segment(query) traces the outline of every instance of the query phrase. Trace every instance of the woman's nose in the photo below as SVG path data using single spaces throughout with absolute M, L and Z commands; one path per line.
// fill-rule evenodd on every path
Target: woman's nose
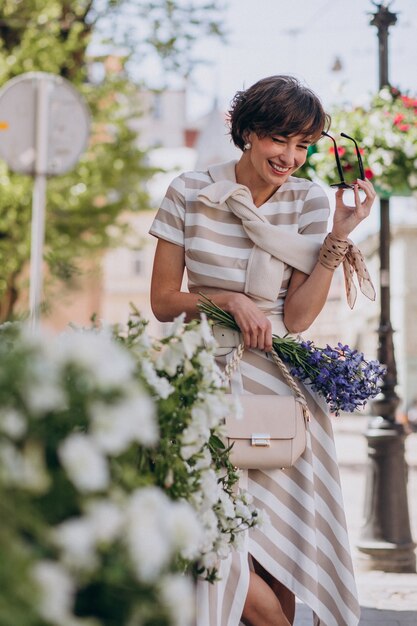
M 294 162 L 295 156 L 295 151 L 294 147 L 288 144 L 284 146 L 283 145 L 283 150 L 281 152 L 280 157 L 282 161 L 286 164 L 291 164 Z

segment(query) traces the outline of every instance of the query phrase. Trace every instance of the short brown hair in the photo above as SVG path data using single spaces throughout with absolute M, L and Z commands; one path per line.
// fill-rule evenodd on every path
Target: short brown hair
M 317 95 L 292 76 L 278 75 L 262 79 L 244 91 L 237 92 L 232 101 L 228 116 L 231 136 L 235 145 L 243 150 L 247 133 L 254 132 L 260 137 L 275 135 L 289 136 L 299 134 L 309 137 L 313 142 L 318 140 L 324 130 L 328 129 L 330 125 L 330 116 L 325 112 Z

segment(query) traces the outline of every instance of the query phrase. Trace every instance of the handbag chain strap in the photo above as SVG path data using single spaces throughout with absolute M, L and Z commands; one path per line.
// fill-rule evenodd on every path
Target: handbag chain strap
M 289 371 L 283 360 L 278 355 L 273 348 L 270 353 L 273 360 L 278 367 L 285 381 L 293 392 L 297 400 L 300 404 L 302 408 L 304 417 L 306 421 L 310 421 L 310 414 L 305 396 Z M 244 346 L 241 342 L 234 351 L 231 358 L 225 367 L 224 372 L 228 380 L 230 380 L 233 374 L 238 368 L 244 352 Z

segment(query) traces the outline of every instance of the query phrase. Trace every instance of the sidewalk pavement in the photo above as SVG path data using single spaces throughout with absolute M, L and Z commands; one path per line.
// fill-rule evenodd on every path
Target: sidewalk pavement
M 417 626 L 417 574 L 399 574 L 376 571 L 367 572 L 362 570 L 360 564 L 360 554 L 355 546 L 359 538 L 363 515 L 367 458 L 367 443 L 363 434 L 366 430 L 368 418 L 360 416 L 341 416 L 333 421 L 348 528 L 362 613 L 360 626 Z M 417 542 L 417 432 L 408 436 L 406 440 L 406 458 L 409 470 L 408 485 L 408 502 L 413 539 Z M 305 605 L 297 604 L 295 626 L 312 626 L 311 612 Z

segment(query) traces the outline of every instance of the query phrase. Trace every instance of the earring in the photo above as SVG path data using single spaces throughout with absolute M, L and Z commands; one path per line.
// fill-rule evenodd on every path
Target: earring
M 248 142 L 244 144 L 244 150 L 248 150 L 251 149 L 252 145 L 250 142 Z

